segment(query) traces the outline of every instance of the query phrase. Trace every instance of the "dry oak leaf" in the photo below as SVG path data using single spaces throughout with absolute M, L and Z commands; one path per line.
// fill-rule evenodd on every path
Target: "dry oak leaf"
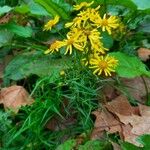
M 96 111 L 92 113 L 96 116 L 96 120 L 95 123 L 94 128 L 91 135 L 91 139 L 97 139 L 102 137 L 103 136 L 103 132 L 104 130 L 109 132 L 110 133 L 121 132 L 121 128 L 120 124 L 121 124 L 112 114 L 105 109 L 106 110 L 100 111 Z
M 123 139 L 122 137 L 123 140 L 136 145 L 139 146 L 143 146 L 136 141 L 136 140 L 138 136 L 138 135 L 135 134 L 131 132 L 132 128 L 133 127 L 129 124 L 125 125 L 122 125 L 122 131 Z
M 146 134 L 150 134 L 150 107 L 142 105 L 139 105 L 139 107 L 132 107 L 129 103 L 126 97 L 124 96 L 119 96 L 119 97 L 115 99 L 110 102 L 105 106 L 108 110 L 109 111 L 119 118 L 120 122 L 124 124 L 121 125 L 122 129 L 122 133 L 123 137 L 124 140 L 134 144 L 138 146 L 142 146 L 138 143 L 136 142 L 136 138 L 141 135 Z
M 105 106 L 108 110 L 109 111 L 114 114 L 118 113 L 126 116 L 133 114 L 134 111 L 132 107 L 128 101 L 128 99 L 123 95 L 121 95 L 119 96 L 110 102 L 108 102 Z
M 150 78 L 142 77 L 138 77 L 131 79 L 123 78 L 121 79 L 124 85 L 127 89 L 130 95 L 135 99 L 141 102 L 141 103 L 145 103 L 146 99 L 145 97 L 147 96 L 147 89 L 149 93 L 150 91 Z
M 144 48 L 140 48 L 136 51 L 138 52 L 138 56 L 139 56 L 141 60 L 146 61 L 149 59 L 150 59 L 150 49 Z
M 150 134 L 150 107 L 142 105 L 137 106 L 139 107 L 134 107 L 130 105 L 127 98 L 125 96 L 121 95 L 122 96 L 119 96 L 110 102 L 108 102 L 105 106 L 106 110 L 105 108 L 104 111 L 96 111 L 93 113 L 96 117 L 95 125 L 91 136 L 92 139 L 98 138 L 100 137 L 101 138 L 104 130 L 109 132 L 110 133 L 120 132 L 119 133 L 120 137 L 124 140 L 128 142 L 132 143 L 138 146 L 142 146 L 136 140 L 137 137 L 144 134 Z
M 109 101 L 117 97 L 117 95 L 118 97 L 117 92 L 114 86 L 109 85 L 105 85 L 102 90 L 102 91 L 104 94 L 107 100 Z
M 0 92 L 0 103 L 2 103 L 3 104 L 5 109 L 9 108 L 10 109 L 11 109 L 15 112 L 17 113 L 18 112 L 20 107 L 23 106 L 32 104 L 34 100 L 30 97 L 27 91 L 21 86 L 13 85 L 15 86 L 11 86 L 7 88 L 3 88 Z

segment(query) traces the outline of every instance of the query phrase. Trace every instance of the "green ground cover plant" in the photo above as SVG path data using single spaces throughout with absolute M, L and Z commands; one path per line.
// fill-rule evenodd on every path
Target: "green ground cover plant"
M 149 120 L 148 116 L 150 101 L 150 58 L 150 39 L 149 35 L 150 29 L 150 0 L 141 0 L 85 0 L 87 1 L 79 0 L 0 0 L 0 84 L 1 88 L 0 97 L 0 149 L 5 150 L 82 150 L 115 150 L 116 146 L 123 150 L 132 150 L 136 149 L 149 150 L 150 148 L 149 142 L 150 136 L 149 127 L 149 123 L 144 124 L 142 133 L 131 135 L 135 141 L 129 140 L 124 133 L 125 124 L 114 110 L 111 112 L 107 105 L 114 101 L 118 97 L 124 95 L 130 103 L 124 102 L 132 109 L 137 108 L 138 112 L 133 111 L 127 118 L 135 117 L 140 122 L 142 119 Z M 107 119 L 108 116 L 118 120 L 123 131 L 109 132 L 111 128 Z M 19 92 L 15 96 L 11 94 L 18 87 L 12 87 L 16 85 L 23 87 L 29 92 L 21 95 L 21 97 L 17 98 Z M 129 128 L 137 127 L 133 118 L 127 123 Z M 98 117 L 97 112 L 105 113 L 101 121 L 98 121 Z M 134 87 L 124 80 L 137 81 Z M 131 90 L 142 87 L 138 92 L 144 94 L 139 96 L 136 91 Z M 100 128 L 102 120 L 106 123 L 103 129 Z M 94 132 L 97 126 L 96 121 L 99 124 L 97 134 Z M 24 101 L 24 97 L 28 97 L 30 102 Z M 8 87 L 13 89 L 3 92 Z M 125 112 L 129 111 L 126 106 Z M 10 103 L 11 98 L 15 100 Z

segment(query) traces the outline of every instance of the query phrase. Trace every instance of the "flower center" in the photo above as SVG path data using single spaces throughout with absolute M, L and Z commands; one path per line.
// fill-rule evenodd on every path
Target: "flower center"
M 74 40 L 75 39 L 71 38 L 67 40 L 67 45 L 72 45 L 74 41 Z
M 103 26 L 107 26 L 108 24 L 108 23 L 107 19 L 103 19 L 102 24 Z
M 99 63 L 99 67 L 102 69 L 106 69 L 108 66 L 107 62 L 105 61 L 100 61 Z
M 56 49 L 58 45 L 57 43 L 53 43 L 51 46 L 51 49 Z

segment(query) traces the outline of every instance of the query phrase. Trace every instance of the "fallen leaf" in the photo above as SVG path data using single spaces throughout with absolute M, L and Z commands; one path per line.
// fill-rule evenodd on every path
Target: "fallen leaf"
M 7 13 L 7 14 L 0 18 L 0 24 L 3 24 L 8 23 L 13 16 L 13 14 L 11 13 Z
M 122 81 L 124 85 L 127 89 L 130 95 L 135 99 L 139 101 L 144 104 L 146 100 L 147 92 L 150 92 L 150 78 L 142 77 L 137 77 L 132 79 L 122 78 Z
M 11 86 L 7 88 L 3 88 L 0 92 L 0 103 L 2 103 L 3 104 L 5 109 L 10 108 L 8 109 L 12 109 L 15 113 L 16 111 L 16 114 L 21 106 L 29 105 L 33 103 L 33 99 L 29 96 L 28 92 L 21 86 L 19 86 L 13 85 L 15 86 Z
M 102 88 L 104 96 L 106 97 L 107 101 L 109 101 L 117 97 L 118 95 L 117 96 L 116 90 L 113 86 L 109 85 L 105 85 L 103 89 Z
M 148 106 L 139 104 L 139 112 L 141 116 L 150 116 L 150 107 Z
M 141 146 L 141 144 L 139 144 L 136 140 L 138 136 L 139 135 L 135 135 L 135 134 L 131 132 L 132 128 L 133 127 L 129 124 L 125 125 L 122 125 L 122 130 L 123 140 L 136 145 L 139 146 Z
M 106 110 L 102 110 L 104 111 L 96 111 L 92 113 L 96 116 L 96 119 L 94 127 L 95 127 L 91 135 L 91 139 L 96 139 L 104 134 L 102 133 L 105 129 L 105 131 L 109 131 L 109 133 L 113 133 L 121 131 L 120 123 L 111 113 Z
M 137 142 L 136 139 L 139 136 L 145 134 L 150 134 L 150 107 L 142 105 L 137 106 L 135 107 L 131 106 L 126 97 L 122 95 L 119 96 L 110 102 L 108 102 L 105 106 L 105 108 L 108 110 L 102 111 L 95 111 L 94 114 L 96 117 L 95 125 L 93 130 L 94 134 L 92 132 L 92 136 L 95 137 L 99 137 L 98 133 L 99 134 L 102 135 L 102 132 L 107 131 L 110 133 L 114 133 L 119 132 L 120 137 L 125 141 L 129 142 L 138 146 L 143 146 Z
M 114 114 L 118 113 L 126 116 L 133 114 L 133 110 L 126 97 L 122 95 L 119 96 L 110 102 L 108 102 L 105 106 L 108 110 Z
M 125 116 L 118 114 L 118 116 L 121 122 L 125 124 L 126 125 L 131 124 L 132 126 L 132 133 L 136 134 L 137 135 L 141 135 L 146 133 L 150 133 L 150 117 L 140 116 L 135 115 L 129 116 Z
M 150 49 L 144 48 L 140 48 L 136 51 L 138 52 L 138 56 L 139 56 L 141 60 L 146 61 L 149 59 L 150 59 Z

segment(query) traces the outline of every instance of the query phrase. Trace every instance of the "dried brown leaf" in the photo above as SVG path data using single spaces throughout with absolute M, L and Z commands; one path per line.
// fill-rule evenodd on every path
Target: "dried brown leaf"
M 28 92 L 21 86 L 17 86 L 15 85 L 7 88 L 3 88 L 0 93 L 0 103 L 2 103 L 6 109 L 7 108 L 12 109 L 13 111 L 17 113 L 20 107 L 22 106 L 29 105 L 33 103 L 33 99 L 29 96 Z
M 7 13 L 7 14 L 0 18 L 0 24 L 8 23 L 13 16 L 13 14 L 11 13 Z
M 138 52 L 138 56 L 139 56 L 141 60 L 146 61 L 149 59 L 150 59 L 150 49 L 144 48 L 139 48 L 137 52 Z
M 119 96 L 110 102 L 108 102 L 105 106 L 108 110 L 109 111 L 114 114 L 118 113 L 126 116 L 133 114 L 133 110 L 126 97 L 122 95 Z
M 118 96 L 116 92 L 116 90 L 113 86 L 107 85 L 105 87 L 104 85 L 103 92 L 103 93 L 108 101 L 109 101 L 117 97 Z
M 132 143 L 138 146 L 141 146 L 136 140 L 137 137 L 144 134 L 150 134 L 150 107 L 142 105 L 140 105 L 136 107 L 131 106 L 126 97 L 121 95 L 122 96 L 119 96 L 115 99 L 110 102 L 108 102 L 105 106 L 108 111 L 100 111 L 102 112 L 96 111 L 94 113 L 96 117 L 95 126 L 95 127 L 93 131 L 92 136 L 99 137 L 99 134 L 101 137 L 104 130 L 109 132 L 110 133 L 114 133 L 119 132 L 120 137 L 124 140 L 128 142 Z
M 124 84 L 124 86 L 126 86 L 129 93 L 134 98 L 142 103 L 145 103 L 146 99 L 145 98 L 147 94 L 147 89 L 149 93 L 150 91 L 150 78 L 142 77 L 137 77 L 132 79 L 122 78 L 122 80 Z
M 121 128 L 120 126 L 120 122 L 109 112 L 106 110 L 102 110 L 104 111 L 99 112 L 101 111 L 96 111 L 92 113 L 96 116 L 96 119 L 94 127 L 95 127 L 92 133 L 91 138 L 94 139 L 98 137 L 100 137 L 104 134 L 103 133 L 104 130 L 109 132 L 110 133 L 120 132 Z
M 123 140 L 136 145 L 138 146 L 142 146 L 136 141 L 136 138 L 139 136 L 131 132 L 132 128 L 133 127 L 129 124 L 126 125 L 122 125 L 122 130 Z
M 148 106 L 139 104 L 139 112 L 141 116 L 150 116 L 150 107 Z

